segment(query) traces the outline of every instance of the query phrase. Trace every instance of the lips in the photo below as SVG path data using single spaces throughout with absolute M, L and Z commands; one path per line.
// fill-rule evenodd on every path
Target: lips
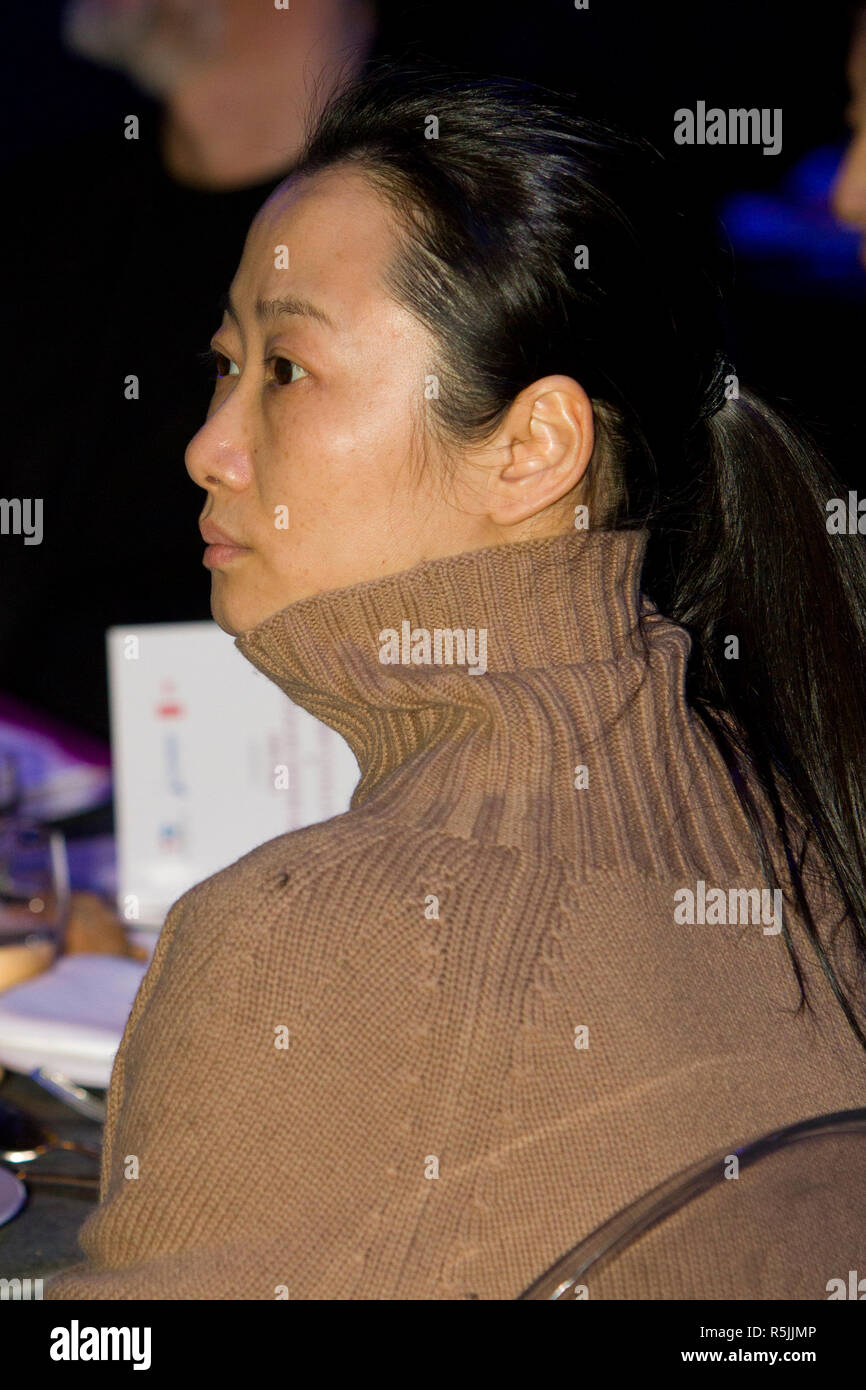
M 199 529 L 206 546 L 201 562 L 207 569 L 221 571 L 235 563 L 239 563 L 245 556 L 252 553 L 252 549 L 241 542 L 210 520 L 200 520 Z
M 227 546 L 238 549 L 250 549 L 247 546 L 211 521 L 207 520 L 199 522 L 199 527 L 202 538 L 209 545 Z

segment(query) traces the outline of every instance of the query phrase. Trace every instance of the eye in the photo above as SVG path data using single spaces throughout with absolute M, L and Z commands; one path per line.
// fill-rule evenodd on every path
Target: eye
M 281 386 L 290 384 L 309 374 L 300 365 L 286 358 L 275 355 L 265 359 L 264 365 L 272 365 L 275 383 Z
M 210 347 L 197 355 L 208 369 L 211 378 L 223 379 L 228 376 L 239 375 L 239 369 L 232 359 Z
M 217 351 L 213 351 L 213 360 L 217 378 L 221 378 L 233 375 L 239 375 L 239 369 L 236 363 L 225 355 Z

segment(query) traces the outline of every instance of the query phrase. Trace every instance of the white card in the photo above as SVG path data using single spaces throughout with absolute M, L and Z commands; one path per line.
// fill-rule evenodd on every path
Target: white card
M 345 812 L 360 775 L 356 759 L 342 737 L 297 706 L 235 648 L 233 638 L 212 621 L 114 627 L 107 632 L 113 770 L 118 861 L 118 910 L 123 920 L 159 928 L 173 902 L 189 888 L 273 837 Z

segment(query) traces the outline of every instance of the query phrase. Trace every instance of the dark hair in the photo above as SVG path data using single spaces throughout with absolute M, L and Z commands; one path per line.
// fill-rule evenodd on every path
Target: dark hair
M 345 162 L 359 168 L 394 206 L 406 234 L 390 280 L 395 297 L 431 330 L 442 357 L 434 421 L 445 439 L 467 441 L 489 437 L 519 392 L 545 374 L 564 373 L 580 381 L 593 403 L 598 438 L 588 472 L 592 525 L 650 528 L 642 585 L 659 609 L 692 634 L 687 696 L 718 744 L 755 837 L 764 872 L 776 888 L 779 864 L 818 958 L 854 1033 L 866 1048 L 866 1034 L 819 936 L 806 890 L 805 853 L 810 846 L 841 900 L 860 968 L 866 965 L 866 857 L 863 850 L 866 693 L 866 561 L 860 537 L 828 534 L 826 506 L 839 484 L 797 424 L 737 384 L 728 360 L 722 315 L 721 261 L 680 194 L 670 165 L 648 143 L 581 116 L 572 99 L 518 81 L 474 79 L 386 65 L 347 86 L 321 113 L 292 174 L 310 174 Z M 736 633 L 745 659 L 726 661 L 722 644 Z M 785 939 L 806 1004 L 803 972 L 786 927 Z M 756 780 L 771 814 L 768 823 L 751 792 Z M 578 268 L 582 245 L 589 263 Z

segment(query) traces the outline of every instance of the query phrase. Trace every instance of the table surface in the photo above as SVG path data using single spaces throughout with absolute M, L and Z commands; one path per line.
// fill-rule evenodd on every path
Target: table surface
M 78 1230 L 98 1202 L 98 1190 L 36 1184 L 27 1185 L 28 1198 L 18 1214 L 0 1228 L 0 1278 L 25 1277 L 48 1277 L 85 1259 L 77 1240 Z M 97 1147 L 102 1143 L 102 1124 L 80 1114 L 25 1075 L 7 1070 L 0 1081 L 0 1098 L 25 1110 L 59 1138 Z M 20 1167 L 35 1172 L 99 1175 L 99 1162 L 82 1154 L 57 1150 L 49 1152 L 26 1164 L 3 1163 L 11 1172 Z M 94 1096 L 104 1097 L 105 1092 L 93 1091 Z

